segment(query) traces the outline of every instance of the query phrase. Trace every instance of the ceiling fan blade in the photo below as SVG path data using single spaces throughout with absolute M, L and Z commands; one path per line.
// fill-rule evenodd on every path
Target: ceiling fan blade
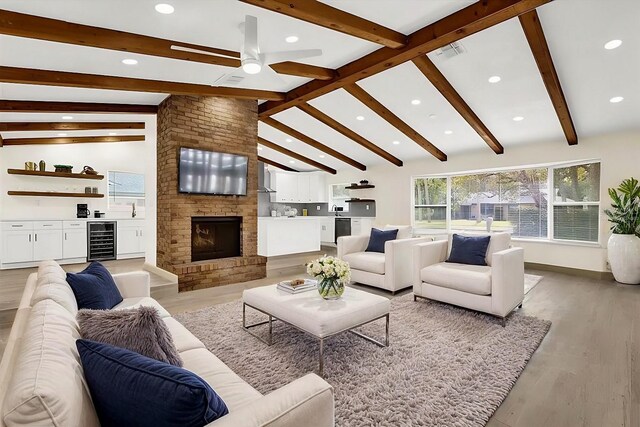
M 286 84 L 286 82 L 277 72 L 267 65 L 266 65 L 262 68 L 262 72 L 270 78 L 277 81 L 282 84 Z
M 321 49 L 307 49 L 305 50 L 282 51 L 276 52 L 268 52 L 260 55 L 261 62 L 266 65 L 288 61 L 292 61 L 312 57 L 321 56 L 323 52 Z
M 230 72 L 225 74 L 220 77 L 212 83 L 212 86 L 221 86 L 225 85 L 232 86 L 236 86 L 240 83 L 246 78 L 246 73 L 242 70 L 242 66 Z
M 244 38 L 242 50 L 243 58 L 247 57 L 255 59 L 259 59 L 258 32 L 258 25 L 257 18 L 250 15 L 245 15 L 244 34 Z

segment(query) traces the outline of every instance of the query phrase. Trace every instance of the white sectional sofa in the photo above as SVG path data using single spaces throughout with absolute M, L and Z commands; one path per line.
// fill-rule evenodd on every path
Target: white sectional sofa
M 0 366 L 0 396 L 1 408 L 0 425 L 9 427 L 20 425 L 74 427 L 98 427 L 99 424 L 84 377 L 75 342 L 80 336 L 76 320 L 77 304 L 63 269 L 53 261 L 42 262 L 37 272 L 29 276 Z M 210 384 L 226 403 L 230 413 L 208 425 L 216 427 L 288 426 L 325 427 L 334 426 L 334 397 L 332 387 L 317 375 L 309 374 L 286 385 L 264 396 L 243 380 L 214 355 L 193 335 L 150 296 L 149 276 L 145 271 L 113 275 L 124 300 L 115 309 L 144 305 L 156 307 L 171 332 L 175 344 L 184 362 L 184 368 L 194 372 Z

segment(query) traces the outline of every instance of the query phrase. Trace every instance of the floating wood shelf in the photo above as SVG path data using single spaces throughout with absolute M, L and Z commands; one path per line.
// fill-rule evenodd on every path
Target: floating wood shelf
M 367 203 L 371 202 L 375 202 L 375 200 L 371 199 L 349 199 L 344 201 L 347 203 L 354 203 L 367 202 Z
M 344 188 L 351 190 L 366 189 L 376 188 L 375 187 L 375 185 L 369 184 L 365 184 L 363 185 L 351 185 Z
M 80 193 L 72 192 L 74 193 L 62 192 L 57 192 L 35 191 L 8 191 L 8 195 L 15 196 L 20 196 L 53 197 L 64 197 L 87 198 L 103 198 L 105 194 L 91 193 Z
M 100 180 L 104 179 L 104 175 L 95 175 L 76 173 L 55 172 L 49 171 L 36 171 L 20 169 L 8 169 L 7 171 L 9 174 L 50 177 L 67 178 L 85 179 Z

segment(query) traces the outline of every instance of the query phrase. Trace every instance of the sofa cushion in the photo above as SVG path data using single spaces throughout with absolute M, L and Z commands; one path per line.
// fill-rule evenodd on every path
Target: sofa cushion
M 96 341 L 127 349 L 157 360 L 177 366 L 182 366 L 182 361 L 174 343 L 170 332 L 166 324 L 159 316 L 156 307 L 143 306 L 136 308 L 113 310 L 93 310 L 81 309 L 76 316 L 82 337 L 89 340 Z
M 166 317 L 162 319 L 166 325 L 172 337 L 175 346 L 178 352 L 182 352 L 193 349 L 200 348 L 204 349 L 205 347 L 203 343 L 197 338 L 186 328 L 175 319 L 172 317 Z
M 187 370 L 149 358 L 128 350 L 102 343 L 81 339 L 76 342 L 82 363 L 87 383 L 102 427 L 115 427 L 130 425 L 156 427 L 170 426 L 201 427 L 227 414 L 228 410 L 224 402 L 206 382 L 195 374 Z
M 67 281 L 71 287 L 78 303 L 78 308 L 99 309 L 110 309 L 120 303 L 123 299 L 111 275 L 108 271 L 101 263 L 94 261 L 89 266 L 79 273 L 67 273 Z
M 52 273 L 57 276 L 61 278 L 66 278 L 66 273 L 62 267 L 55 261 L 51 260 L 43 261 L 38 265 L 38 276 L 43 276 L 43 275 Z
M 161 305 L 154 299 L 150 297 L 133 297 L 131 298 L 124 298 L 122 302 L 114 307 L 112 308 L 115 310 L 129 308 L 136 308 L 142 306 L 156 307 L 158 313 L 161 318 L 170 317 L 170 313 Z
M 84 377 L 75 343 L 80 337 L 79 329 L 73 315 L 52 299 L 36 302 L 29 314 L 17 352 L 2 411 L 3 422 L 8 426 L 20 425 L 75 426 L 98 427 L 99 424 Z
M 385 274 L 385 257 L 384 253 L 372 252 L 358 252 L 352 253 L 343 256 L 343 260 L 349 263 L 351 269 L 355 269 L 380 274 Z
M 388 224 L 383 228 L 384 230 L 397 229 L 398 231 L 396 238 L 399 239 L 404 239 L 411 238 L 412 236 L 412 226 L 408 225 L 390 225 Z
M 449 257 L 445 262 L 486 266 L 486 255 L 491 236 L 465 236 L 454 234 L 452 238 L 452 245 Z
M 490 267 L 492 264 L 492 255 L 497 252 L 509 249 L 510 245 L 511 234 L 507 232 L 501 232 L 497 233 L 493 233 L 489 234 L 483 233 L 456 233 L 463 236 L 485 236 L 490 235 L 491 237 L 487 250 L 486 259 L 486 264 Z M 448 237 L 448 255 L 450 254 L 452 245 L 452 238 L 453 234 L 450 233 Z
M 371 231 L 369 240 L 368 245 L 365 252 L 373 252 L 384 253 L 385 249 L 385 242 L 396 239 L 398 233 L 398 229 L 382 230 L 372 228 Z
M 78 308 L 75 296 L 70 286 L 66 281 L 66 272 L 62 276 L 54 272 L 41 273 L 42 268 L 39 270 L 36 287 L 31 299 L 32 306 L 41 301 L 51 299 L 55 301 L 62 306 L 74 316 L 76 315 Z
M 194 372 L 208 383 L 224 401 L 231 412 L 241 407 L 251 403 L 261 398 L 261 394 L 242 379 L 218 358 L 206 349 L 197 348 L 180 353 L 184 363 L 184 368 Z
M 451 263 L 438 263 L 424 268 L 420 272 L 422 281 L 434 285 L 479 295 L 491 295 L 491 267 L 487 266 L 482 266 Z

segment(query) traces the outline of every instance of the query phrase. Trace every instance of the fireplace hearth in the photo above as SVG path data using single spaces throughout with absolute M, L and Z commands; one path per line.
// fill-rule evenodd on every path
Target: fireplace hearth
M 232 216 L 225 216 L 217 217 L 191 217 L 191 260 L 192 262 L 242 256 L 242 250 L 241 246 L 242 238 L 242 217 Z

